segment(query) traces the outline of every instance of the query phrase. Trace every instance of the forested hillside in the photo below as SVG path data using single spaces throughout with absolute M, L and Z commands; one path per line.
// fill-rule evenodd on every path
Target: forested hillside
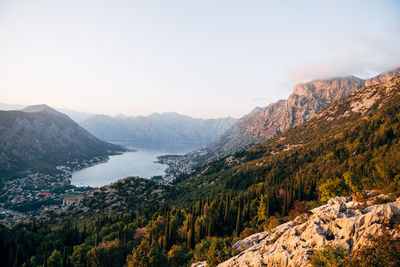
M 126 262 L 130 266 L 183 266 L 194 261 L 207 260 L 207 266 L 215 266 L 237 253 L 231 249 L 232 242 L 262 230 L 271 229 L 324 202 L 331 197 L 341 195 L 352 195 L 357 198 L 364 198 L 363 189 L 373 189 L 398 196 L 400 186 L 400 78 L 395 78 L 364 87 L 348 97 L 333 103 L 311 120 L 284 133 L 252 149 L 204 166 L 192 175 L 179 177 L 174 183 L 175 188 L 153 204 L 142 208 L 135 207 L 123 214 L 106 214 L 97 217 L 74 219 L 62 227 L 47 224 L 16 225 L 11 229 L 1 228 L 1 260 L 9 266 L 14 265 L 18 266 L 25 262 L 27 266 L 61 266 L 123 266 Z M 96 193 L 81 201 L 93 201 L 91 205 L 96 206 Z M 137 185 L 135 191 L 148 190 L 149 186 Z
M 191 152 L 181 156 L 177 157 L 172 161 L 166 161 L 170 166 L 168 172 L 174 174 L 190 174 L 195 168 L 216 160 L 221 159 L 238 152 L 249 149 L 264 142 L 269 139 L 294 127 L 302 124 L 315 116 L 324 108 L 331 103 L 349 95 L 354 92 L 363 87 L 384 82 L 392 78 L 400 76 L 400 69 L 396 69 L 365 80 L 355 77 L 346 77 L 316 80 L 304 83 L 298 83 L 293 89 L 292 93 L 287 100 L 280 100 L 265 107 L 261 108 L 256 108 L 235 123 L 216 140 L 201 150 Z
M 336 193 L 348 193 L 352 189 L 342 184 L 344 177 L 349 175 L 358 181 L 365 188 L 384 188 L 388 190 L 396 189 L 398 177 L 393 174 L 399 171 L 396 161 L 399 157 L 398 145 L 399 125 L 399 78 L 395 78 L 387 82 L 363 88 L 345 99 L 336 102 L 326 108 L 317 116 L 308 122 L 292 129 L 270 140 L 259 146 L 205 166 L 189 177 L 182 177 L 175 182 L 182 194 L 178 196 L 185 200 L 194 199 L 200 195 L 205 196 L 212 195 L 229 190 L 238 191 L 247 189 L 252 186 L 262 187 L 274 200 L 279 195 L 282 201 L 286 198 L 290 204 L 294 199 L 315 198 L 319 197 L 323 199 L 332 196 L 328 186 L 322 186 L 323 183 L 343 185 Z

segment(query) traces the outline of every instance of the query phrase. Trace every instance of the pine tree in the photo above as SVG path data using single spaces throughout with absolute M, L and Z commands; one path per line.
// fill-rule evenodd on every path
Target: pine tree
M 213 231 L 212 232 L 213 228 L 213 219 L 210 217 L 208 221 L 207 232 L 207 236 L 211 236 Z
M 167 250 L 170 248 L 170 235 L 169 237 L 170 231 L 169 232 L 170 225 L 169 225 L 170 223 L 169 212 L 167 212 L 166 219 L 166 223 L 164 232 L 165 238 L 164 236 L 165 242 L 164 249 Z
M 150 250 L 148 254 L 149 265 L 147 266 L 155 267 L 159 267 L 166 266 L 167 259 L 166 258 L 157 242 L 153 242 L 153 243 L 150 248 Z
M 282 216 L 285 216 L 287 213 L 287 200 L 288 202 L 287 195 L 287 191 L 286 193 L 285 191 L 284 196 L 282 207 Z
M 63 267 L 66 267 L 67 265 L 67 261 L 68 257 L 66 248 L 64 245 L 63 256 Z
M 44 265 L 42 266 L 47 267 L 48 266 L 47 263 L 48 265 L 47 252 L 47 243 L 45 244 L 44 257 Z
M 195 218 L 193 213 L 192 217 L 191 226 L 189 242 L 189 247 L 192 249 L 194 249 L 195 245 Z
M 261 222 L 266 222 L 268 216 L 268 212 L 266 203 L 264 201 L 264 197 L 261 196 L 261 197 L 257 213 L 258 217 L 258 221 Z
M 241 225 L 241 207 L 239 202 L 239 204 L 237 216 L 236 223 L 236 227 L 235 231 L 237 237 L 238 236 L 240 235 Z
M 19 257 L 20 257 L 19 253 L 20 255 L 19 248 L 20 250 L 20 246 L 18 243 L 17 245 L 14 264 L 13 266 L 16 267 L 20 266 Z

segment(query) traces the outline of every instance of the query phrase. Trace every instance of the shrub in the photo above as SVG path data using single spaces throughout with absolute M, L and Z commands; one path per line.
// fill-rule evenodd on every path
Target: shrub
M 381 236 L 377 237 L 369 236 L 370 244 L 353 253 L 352 257 L 349 263 L 350 266 L 389 266 L 400 266 L 400 239 L 397 237 L 393 237 L 387 230 Z
M 321 267 L 325 266 L 330 267 L 334 267 L 346 266 L 346 265 L 348 258 L 348 253 L 344 248 L 339 246 L 335 247 L 334 247 L 327 245 L 322 250 L 318 250 L 314 252 L 314 253 L 311 257 L 311 265 L 315 267 Z

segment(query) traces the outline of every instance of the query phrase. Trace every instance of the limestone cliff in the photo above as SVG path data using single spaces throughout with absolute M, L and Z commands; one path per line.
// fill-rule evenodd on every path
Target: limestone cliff
M 381 195 L 371 200 L 358 202 L 349 197 L 336 197 L 330 200 L 327 204 L 311 210 L 309 213 L 301 215 L 293 220 L 279 226 L 269 232 L 264 232 L 252 235 L 245 239 L 235 243 L 233 248 L 239 250 L 244 250 L 238 255 L 219 265 L 220 267 L 247 266 L 308 266 L 313 250 L 322 249 L 324 245 L 341 246 L 350 252 L 358 249 L 367 244 L 368 240 L 368 235 L 379 236 L 385 229 L 394 236 L 400 235 L 392 226 L 399 223 L 400 207 L 400 197 L 394 202 L 389 202 L 385 204 L 373 204 L 374 202 L 384 202 L 387 196 Z

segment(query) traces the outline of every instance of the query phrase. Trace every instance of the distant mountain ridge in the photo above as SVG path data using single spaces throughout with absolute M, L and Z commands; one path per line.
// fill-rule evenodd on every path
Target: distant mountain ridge
M 108 115 L 74 111 L 67 109 L 54 109 L 54 110 L 66 115 L 84 128 L 98 138 L 105 141 L 126 143 L 141 148 L 148 148 L 155 149 L 164 148 L 169 151 L 188 151 L 203 147 L 213 141 L 238 120 L 231 117 L 212 119 L 193 118 L 189 116 L 179 114 L 174 112 L 164 113 L 154 113 L 148 116 L 127 116 L 123 114 L 119 114 L 113 117 Z M 28 111 L 39 107 L 33 106 L 19 105 L 15 105 L 0 103 L 0 110 L 9 111 L 13 110 L 22 111 Z
M 55 108 L 55 110 L 56 110 L 64 114 L 65 114 L 73 120 L 78 123 L 80 123 L 90 117 L 94 115 L 93 113 L 84 112 L 76 111 L 68 109 L 61 109 Z M 8 111 L 13 110 L 21 110 L 29 106 L 25 105 L 18 105 L 12 104 L 0 103 L 0 110 Z
M 188 153 L 183 156 L 176 157 L 172 160 L 161 158 L 161 161 L 170 163 L 169 173 L 178 174 L 191 172 L 196 167 L 211 161 L 225 157 L 239 151 L 246 150 L 267 140 L 278 134 L 303 123 L 315 116 L 321 110 L 329 104 L 346 96 L 365 86 L 381 83 L 395 77 L 400 76 L 400 67 L 398 69 L 382 74 L 367 80 L 365 80 L 355 77 L 348 77 L 319 80 L 315 80 L 304 83 L 299 83 L 294 87 L 293 92 L 286 100 L 280 100 L 263 108 L 256 108 L 247 115 L 243 117 L 216 140 L 202 149 Z
M 127 142 L 137 147 L 161 148 L 166 146 L 187 148 L 186 151 L 205 146 L 214 140 L 224 132 L 238 120 L 230 117 L 217 119 L 204 119 L 194 118 L 176 113 L 154 113 L 148 116 L 134 116 L 130 117 L 122 115 L 112 117 L 105 115 L 97 115 L 93 116 L 81 123 L 81 126 L 102 140 L 114 142 Z
M 107 143 L 98 139 L 85 130 L 67 116 L 53 109 L 46 105 L 30 106 L 20 111 L 0 111 L 0 173 L 3 179 L 5 176 L 14 175 L 18 172 L 29 170 L 34 171 L 54 171 L 57 165 L 64 165 L 70 161 L 74 161 L 83 159 L 88 160 L 95 157 L 105 157 L 125 150 L 123 147 Z

